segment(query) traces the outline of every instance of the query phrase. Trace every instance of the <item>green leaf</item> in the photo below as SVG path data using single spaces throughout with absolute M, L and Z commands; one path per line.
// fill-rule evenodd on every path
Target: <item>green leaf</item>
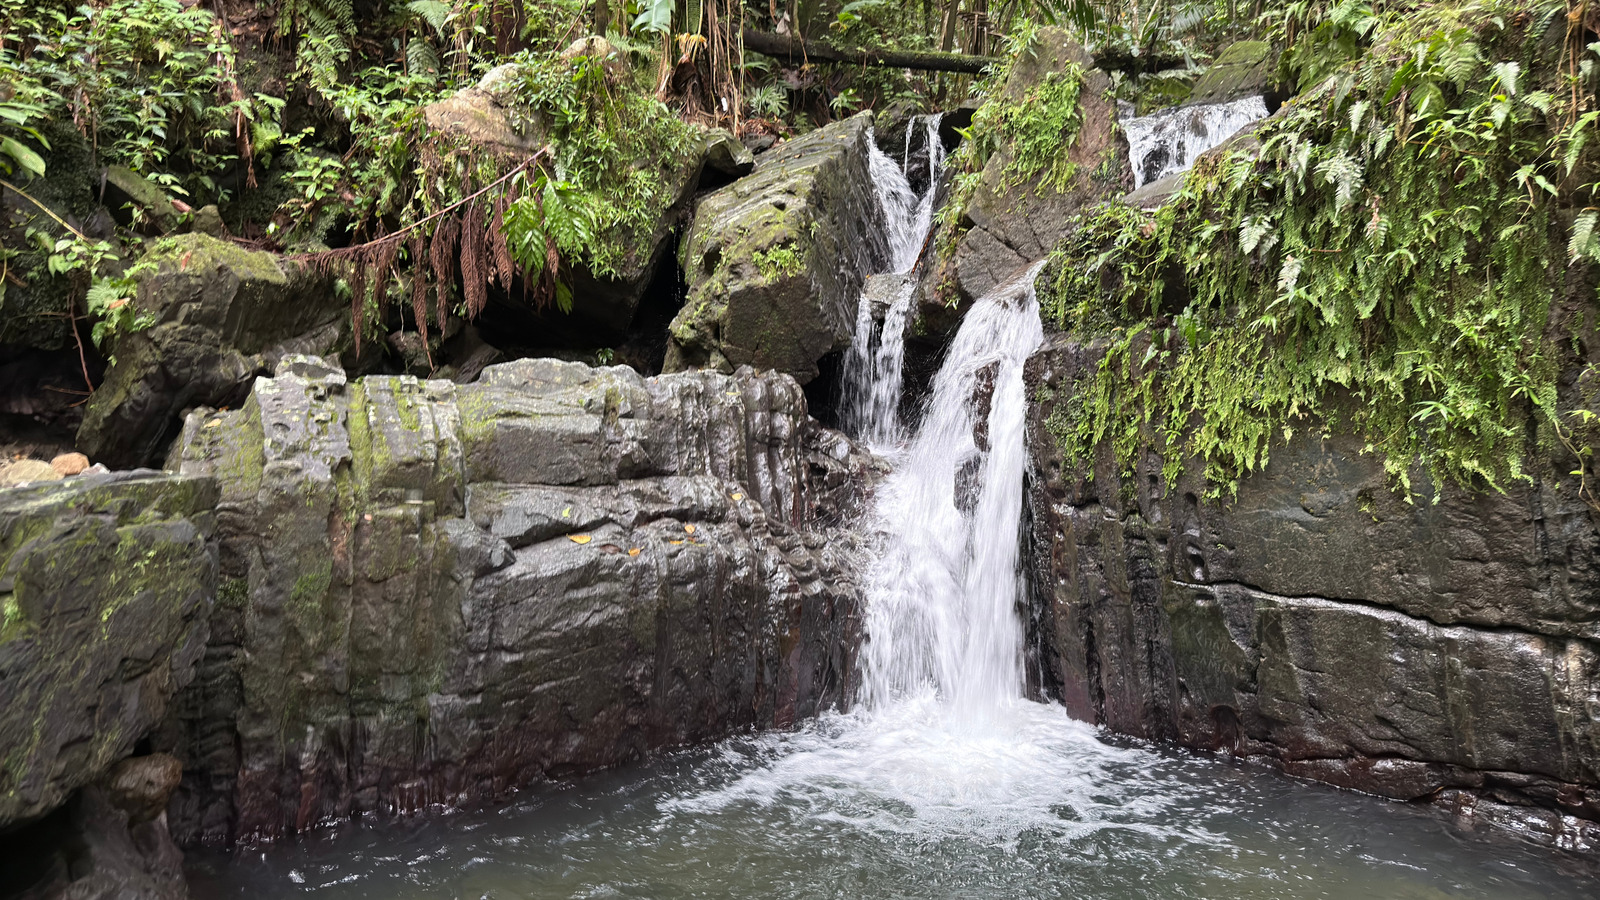
M 9 156 L 14 160 L 24 169 L 36 176 L 44 176 L 46 169 L 45 161 L 34 151 L 15 139 L 10 137 L 0 138 L 0 152 Z
M 672 28 L 672 20 L 675 3 L 671 0 L 644 0 L 640 14 L 634 19 L 633 30 L 659 34 L 671 33 Z

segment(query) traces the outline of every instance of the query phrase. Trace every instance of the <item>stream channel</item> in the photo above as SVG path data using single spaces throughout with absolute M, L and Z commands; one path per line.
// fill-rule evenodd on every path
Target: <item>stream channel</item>
M 1069 718 L 1059 706 L 1024 700 L 1018 553 L 1025 467 L 1023 364 L 1043 338 L 1030 271 L 974 303 L 950 347 L 914 429 L 900 417 L 902 340 L 912 298 L 910 282 L 877 311 L 863 298 L 855 343 L 846 360 L 843 424 L 893 463 L 865 529 L 880 535 L 879 553 L 864 576 L 869 598 L 858 705 L 786 732 L 753 735 L 523 792 L 505 806 L 349 823 L 278 844 L 189 853 L 191 885 L 196 900 L 296 898 L 396 900 L 550 898 L 1237 898 L 1592 898 L 1600 896 L 1600 868 L 1593 861 L 1526 844 L 1502 830 L 1475 832 L 1431 807 L 1410 806 L 1303 782 L 1229 761 L 1121 739 Z M 898 161 L 876 152 L 872 168 L 888 223 L 892 272 L 910 272 L 932 219 L 933 197 L 914 194 Z M 1188 128 L 1171 156 L 1192 159 L 1197 136 Z M 931 195 L 939 185 L 942 153 L 929 152 Z

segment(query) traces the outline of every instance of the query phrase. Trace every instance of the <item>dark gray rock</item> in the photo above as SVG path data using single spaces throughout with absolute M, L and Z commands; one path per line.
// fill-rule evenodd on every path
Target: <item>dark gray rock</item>
M 160 463 L 187 410 L 201 406 L 235 406 L 243 400 L 255 375 L 265 374 L 286 351 L 322 353 L 338 348 L 349 331 L 348 304 L 335 293 L 329 276 L 269 253 L 247 250 L 200 233 L 172 237 L 143 260 L 151 267 L 140 280 L 135 306 L 155 321 L 151 328 L 118 337 L 113 348 L 115 361 L 87 405 L 77 445 L 92 458 L 118 469 Z
M 74 791 L 95 781 L 130 752 L 165 715 L 171 698 L 191 680 L 207 639 L 207 618 L 215 584 L 214 558 L 206 543 L 216 488 L 206 480 L 134 472 L 126 475 L 82 475 L 68 480 L 0 490 L 0 698 L 0 761 L 0 828 L 45 815 L 65 803 Z
M 853 333 L 856 300 L 864 278 L 882 266 L 886 256 L 881 209 L 874 195 L 868 167 L 871 112 L 865 112 L 786 143 L 758 158 L 753 174 L 701 198 L 679 253 L 688 287 L 688 298 L 671 325 L 666 371 L 705 368 L 729 374 L 742 365 L 782 372 L 805 384 L 818 374 L 817 362 L 828 353 L 848 347 Z
M 104 786 L 92 785 L 81 789 L 64 808 L 43 820 L 0 836 L 0 895 L 10 900 L 187 900 L 189 894 L 183 871 L 183 856 L 166 829 L 164 818 L 134 820 L 111 801 Z
M 289 360 L 236 412 L 191 415 L 171 465 L 218 479 L 222 585 L 208 657 L 164 743 L 184 761 L 187 779 L 171 809 L 182 840 L 285 834 L 335 817 L 481 800 L 545 778 L 617 764 L 658 748 L 720 737 L 737 728 L 782 725 L 847 700 L 859 597 L 850 575 L 857 538 L 829 525 L 859 509 L 861 488 L 876 470 L 848 440 L 811 422 L 798 384 L 780 375 L 686 373 L 645 379 L 629 369 L 527 359 L 488 368 L 474 385 L 378 376 L 352 382 L 315 360 Z
M 749 174 L 753 171 L 755 164 L 754 154 L 725 129 L 708 129 L 704 135 L 706 168 L 731 178 L 739 178 Z
M 1123 479 L 1106 451 L 1078 466 L 1063 460 L 1047 424 L 1076 381 L 1097 371 L 1101 351 L 1062 336 L 1030 361 L 1031 559 L 1041 683 L 1077 716 L 1117 731 L 1268 761 L 1289 773 L 1405 800 L 1431 799 L 1493 819 L 1517 820 L 1567 846 L 1600 846 L 1600 726 L 1591 710 L 1600 683 L 1600 534 L 1565 465 L 1535 462 L 1532 479 L 1498 494 L 1434 488 L 1420 472 L 1412 476 L 1421 498 L 1412 504 L 1392 491 L 1381 464 L 1354 437 L 1303 435 L 1273 449 L 1269 465 L 1239 482 L 1237 497 L 1209 502 L 1196 465 L 1169 492 L 1153 453 Z

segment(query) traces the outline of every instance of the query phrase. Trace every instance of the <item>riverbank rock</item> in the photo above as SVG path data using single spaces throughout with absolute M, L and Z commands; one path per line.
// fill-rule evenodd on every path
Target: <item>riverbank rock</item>
M 1275 74 L 1278 60 L 1270 44 L 1264 41 L 1239 41 L 1230 45 L 1218 55 L 1196 82 L 1189 96 L 1182 105 L 1187 106 L 1224 103 L 1256 95 L 1268 97 L 1268 109 L 1273 109 L 1282 98 L 1275 89 Z
M 0 697 L 0 754 L 7 772 L 0 780 L 0 828 L 44 816 L 126 756 L 164 716 L 171 697 L 190 681 L 205 645 L 215 571 L 207 539 L 216 492 L 209 480 L 146 473 L 94 475 L 0 491 Z
M 14 487 L 39 482 L 59 480 L 64 477 L 64 473 L 57 471 L 50 463 L 33 459 L 22 459 L 0 463 L 0 488 Z
M 117 336 L 113 363 L 88 403 L 78 435 L 78 447 L 88 455 L 118 469 L 159 463 L 180 427 L 184 411 L 199 406 L 235 406 L 242 402 L 255 375 L 264 373 L 286 352 L 328 352 L 336 349 L 348 334 L 348 302 L 337 296 L 330 276 L 274 254 L 247 250 L 206 235 L 190 234 L 167 239 L 141 261 L 148 271 L 140 278 L 134 303 L 140 315 L 154 320 L 148 329 Z
M 753 174 L 700 199 L 679 254 L 688 287 L 687 301 L 670 326 L 666 371 L 704 368 L 729 374 L 744 365 L 788 374 L 803 384 L 817 376 L 820 358 L 849 345 L 853 332 L 857 297 L 865 277 L 883 266 L 887 255 L 882 217 L 868 169 L 871 112 L 865 112 L 793 140 L 758 157 Z
M 348 383 L 341 370 L 298 357 L 260 381 L 241 410 L 191 415 L 171 465 L 218 479 L 222 586 L 204 675 L 186 695 L 170 747 L 187 771 L 172 817 L 180 841 L 279 835 L 359 812 L 392 812 L 487 799 L 542 779 L 635 760 L 651 749 L 714 739 L 739 728 L 782 725 L 848 700 L 859 600 L 850 572 L 855 538 L 833 525 L 857 509 L 873 465 L 843 437 L 810 421 L 799 385 L 782 375 L 691 373 L 645 378 L 628 369 L 531 359 L 489 367 L 474 385 L 379 376 Z
M 1125 193 L 1133 185 L 1126 141 L 1117 125 L 1117 110 L 1109 95 L 1111 84 L 1107 74 L 1093 68 L 1090 56 L 1063 28 L 1041 28 L 1030 50 L 1020 54 L 997 100 L 991 102 L 1021 104 L 1050 77 L 1076 68 L 1084 72 L 1078 108 L 1082 124 L 1065 153 L 1077 172 L 1065 190 L 1048 183 L 1046 171 L 1017 184 L 1007 171 L 1015 159 L 1009 147 L 1000 147 L 985 161 L 977 186 L 963 210 L 963 232 L 952 255 L 929 267 L 920 318 L 938 322 L 939 308 L 969 303 L 1037 261 L 1045 258 L 1073 226 L 1072 217 L 1085 208 Z
M 1076 716 L 1119 732 L 1265 761 L 1291 774 L 1403 800 L 1433 800 L 1568 847 L 1595 846 L 1600 835 L 1600 723 L 1592 710 L 1600 686 L 1600 533 L 1565 463 L 1530 460 L 1531 481 L 1507 485 L 1504 495 L 1441 487 L 1435 504 L 1425 476 L 1412 476 L 1423 498 L 1411 504 L 1392 491 L 1381 464 L 1352 436 L 1315 437 L 1309 429 L 1273 451 L 1265 469 L 1240 480 L 1236 499 L 1209 502 L 1197 466 L 1167 490 L 1159 457 L 1147 453 L 1132 476 L 1121 478 L 1107 450 L 1080 466 L 1064 461 L 1050 432 L 1052 416 L 1072 401 L 1071 384 L 1096 372 L 1102 355 L 1096 345 L 1059 336 L 1029 363 L 1032 540 L 1030 569 L 1046 685 Z

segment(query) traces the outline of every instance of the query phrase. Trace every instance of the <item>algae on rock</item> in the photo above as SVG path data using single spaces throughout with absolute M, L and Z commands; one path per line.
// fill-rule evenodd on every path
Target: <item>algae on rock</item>
M 819 359 L 849 345 L 854 329 L 856 301 L 865 278 L 885 263 L 882 213 L 873 193 L 868 166 L 871 113 L 863 113 L 791 141 L 761 155 L 752 174 L 701 199 L 678 254 L 688 285 L 688 298 L 670 327 L 667 372 L 700 367 L 728 373 L 743 365 L 782 372 L 805 384 L 817 376 Z

